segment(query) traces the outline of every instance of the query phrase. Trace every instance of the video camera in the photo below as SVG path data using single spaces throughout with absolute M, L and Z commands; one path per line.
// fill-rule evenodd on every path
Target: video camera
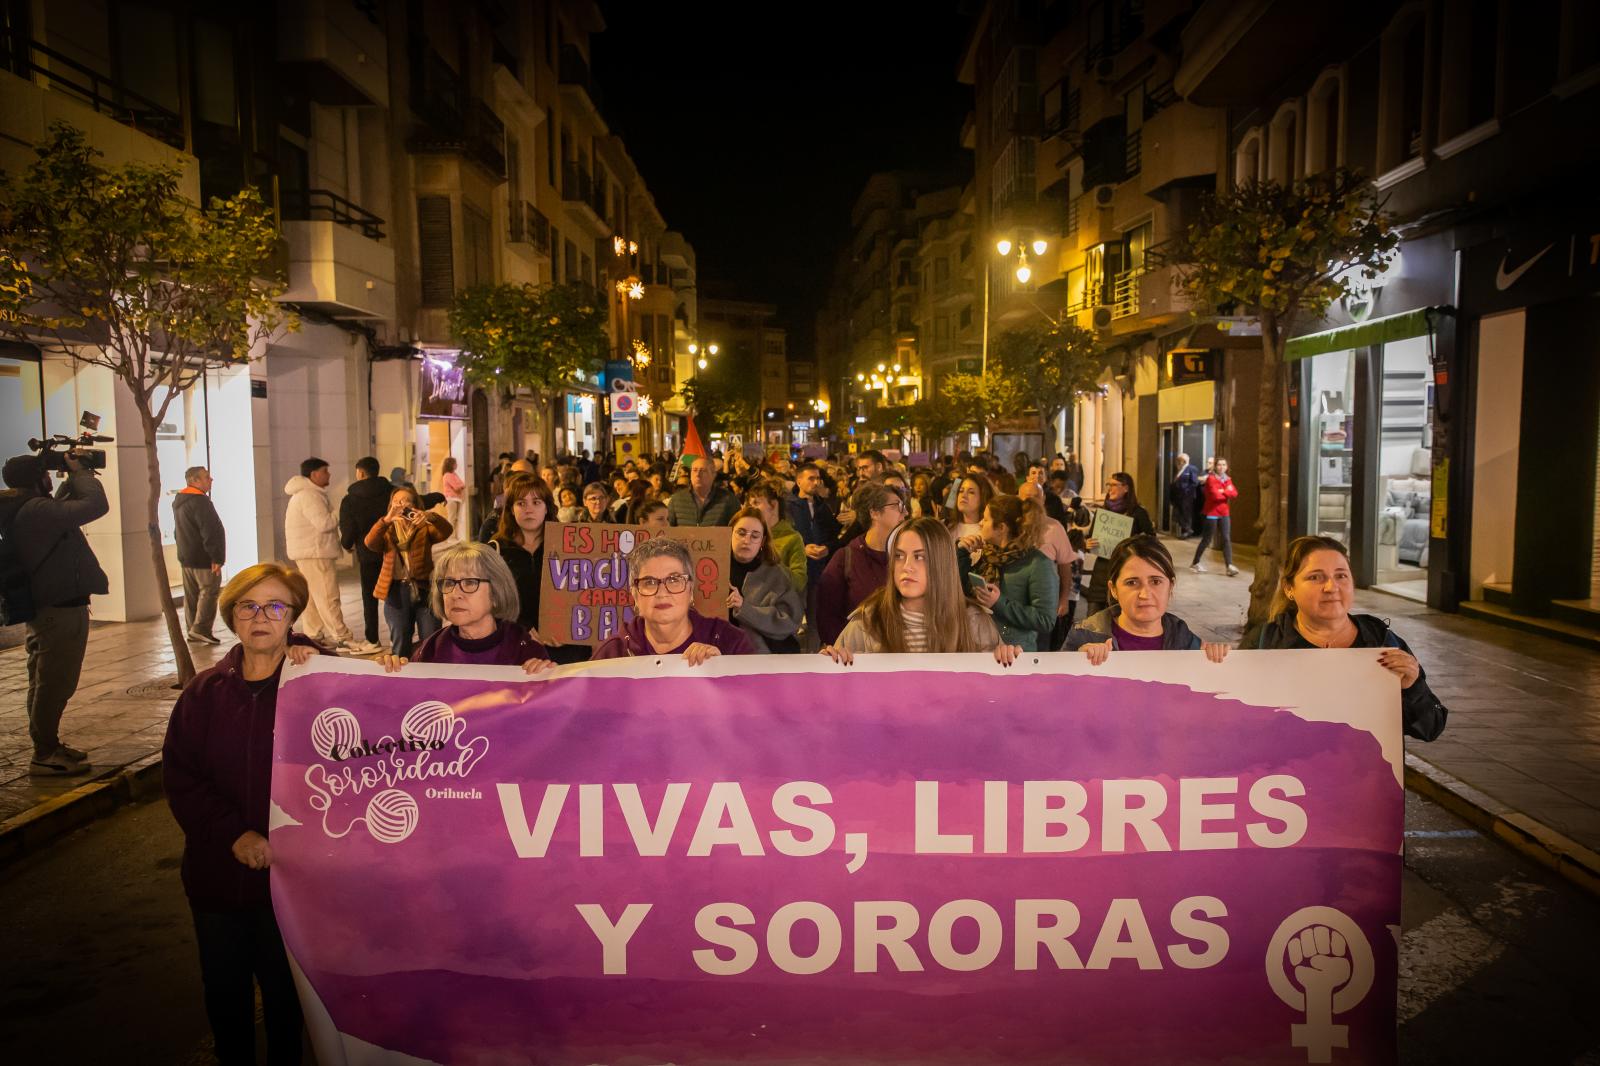
M 31 450 L 39 454 L 47 471 L 65 473 L 68 469 L 66 462 L 67 454 L 57 450 L 63 448 L 71 452 L 85 469 L 102 470 L 106 468 L 107 456 L 106 450 L 87 447 L 96 443 L 114 442 L 114 437 L 96 434 L 102 417 L 94 412 L 82 411 L 79 427 L 83 432 L 77 437 L 57 434 L 43 440 L 30 438 L 28 445 Z

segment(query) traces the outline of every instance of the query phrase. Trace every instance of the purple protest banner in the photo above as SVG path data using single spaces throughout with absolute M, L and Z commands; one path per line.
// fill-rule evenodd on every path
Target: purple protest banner
M 530 680 L 517 669 L 416 666 L 386 676 L 369 663 L 319 658 L 286 672 L 278 704 L 271 832 L 273 897 L 321 1063 L 866 1063 L 1393 1062 L 1403 798 L 1398 683 L 1368 652 L 1236 652 L 1220 665 L 1196 653 L 1115 654 L 1098 670 L 1069 654 L 1028 656 L 1008 671 L 982 656 L 862 656 L 848 669 L 815 657 L 725 657 L 691 670 L 674 658 L 585 663 Z

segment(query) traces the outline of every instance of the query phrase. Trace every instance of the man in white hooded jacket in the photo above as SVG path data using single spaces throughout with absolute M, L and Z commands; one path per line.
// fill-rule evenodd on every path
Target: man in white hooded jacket
M 341 553 L 337 512 L 329 500 L 327 488 L 331 480 L 331 469 L 326 461 L 313 457 L 301 462 L 301 474 L 288 480 L 284 490 L 290 497 L 285 519 L 285 544 L 287 554 L 307 581 L 309 598 L 301 617 L 305 636 L 322 643 L 357 650 L 343 616 L 335 565 Z

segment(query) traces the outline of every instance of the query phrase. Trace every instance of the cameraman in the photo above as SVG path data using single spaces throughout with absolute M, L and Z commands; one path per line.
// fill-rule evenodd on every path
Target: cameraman
M 87 753 L 62 744 L 58 729 L 66 705 L 77 688 L 87 642 L 90 595 L 108 593 L 109 583 L 80 528 L 110 511 L 105 489 L 93 473 L 70 451 L 64 455 L 67 477 L 53 497 L 44 458 L 30 454 L 7 459 L 0 474 L 10 491 L 0 493 L 0 523 L 6 524 L 28 578 L 35 616 L 27 623 L 28 713 L 34 752 L 29 771 L 36 774 L 73 775 L 89 771 Z

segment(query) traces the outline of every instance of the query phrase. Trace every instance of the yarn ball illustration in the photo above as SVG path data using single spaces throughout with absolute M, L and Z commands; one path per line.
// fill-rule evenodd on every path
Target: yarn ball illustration
M 366 821 L 369 832 L 376 841 L 391 844 L 403 841 L 415 830 L 419 819 L 419 806 L 411 795 L 399 789 L 389 789 L 373 795 L 367 807 Z
M 311 739 L 317 754 L 324 758 L 334 758 L 333 748 L 350 749 L 361 742 L 361 726 L 356 717 L 345 708 L 331 707 L 325 709 L 316 716 L 311 727 Z
M 451 707 L 441 701 L 423 701 L 406 712 L 401 721 L 401 733 L 404 738 L 432 744 L 436 742 L 441 745 L 449 741 L 454 727 L 455 715 Z

